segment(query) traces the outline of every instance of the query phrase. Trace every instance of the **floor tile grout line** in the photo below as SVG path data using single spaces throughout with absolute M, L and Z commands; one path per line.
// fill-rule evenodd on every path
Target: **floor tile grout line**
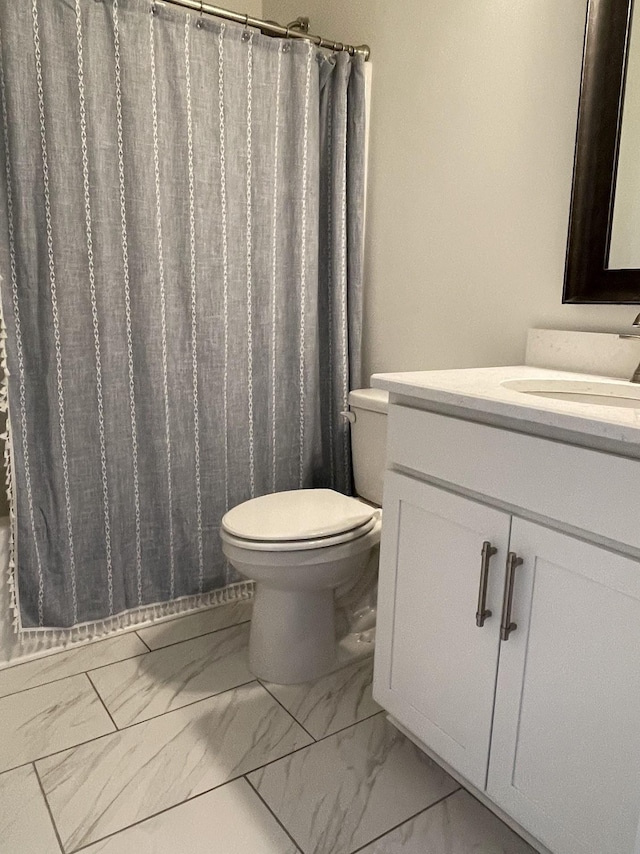
M 255 789 L 248 779 L 246 774 L 254 772 L 250 771 L 244 774 L 240 774 L 206 790 L 162 809 L 110 833 L 104 835 L 68 852 L 68 854 L 79 854 L 97 843 L 101 842 L 124 833 L 132 828 L 145 823 L 162 815 L 201 798 L 227 786 L 236 783 L 240 780 L 245 780 L 253 791 L 258 795 L 260 801 L 264 803 L 263 799 Z M 265 804 L 270 814 L 273 815 L 279 825 L 284 829 L 288 836 L 294 843 L 301 853 L 303 851 L 300 847 L 286 830 L 277 817 L 273 813 L 266 803 Z M 64 848 L 62 848 L 63 854 L 65 854 Z
M 108 736 L 113 735 L 121 730 L 116 730 L 105 733 L 101 735 L 53 752 L 53 753 L 42 755 L 14 766 L 0 770 L 0 776 L 32 764 L 35 764 L 46 759 L 49 759 L 55 756 L 66 752 L 66 751 L 81 747 Z
M 369 720 L 373 718 L 386 712 L 384 709 L 380 709 L 380 710 L 369 715 L 363 718 L 345 726 L 338 729 L 316 740 L 317 744 L 321 742 L 328 738 L 341 733 L 352 727 Z
M 93 670 L 101 669 L 103 667 L 118 664 L 138 658 L 148 654 L 148 652 L 138 653 L 115 661 L 108 664 L 77 671 L 61 677 L 35 685 L 26 688 L 22 688 L 4 695 L 0 696 L 0 704 L 5 698 L 15 696 L 26 692 L 58 683 L 87 673 Z
M 114 719 L 110 711 L 88 672 L 86 672 L 86 676 L 90 684 L 98 698 L 99 701 L 105 710 L 115 728 L 115 731 L 119 731 L 119 728 Z
M 272 760 L 267 761 L 261 765 L 257 766 L 249 771 L 245 772 L 246 774 L 255 772 L 272 764 L 293 755 L 294 754 L 311 747 L 315 744 L 319 744 L 325 740 L 343 732 L 378 715 L 384 714 L 386 710 L 381 710 L 361 720 L 348 725 L 333 733 L 331 733 L 318 739 L 314 739 L 310 736 L 313 739 L 311 743 L 303 745 L 287 753 Z M 172 712 L 166 712 L 152 718 L 133 724 L 128 725 L 117 730 L 117 732 L 123 732 L 134 727 L 139 726 L 145 723 L 149 720 L 153 720 L 163 716 L 165 714 L 169 714 Z M 82 744 L 86 744 L 114 734 L 115 733 L 107 733 L 96 738 L 76 746 L 82 746 Z M 254 682 L 262 687 L 261 683 L 257 680 L 252 680 L 252 682 L 244 683 L 245 684 L 237 687 L 246 687 Z M 188 705 L 195 705 L 200 702 L 202 702 L 212 698 L 208 697 L 202 699 Z M 288 715 L 297 726 L 299 724 L 292 715 L 287 712 Z M 39 757 L 36 761 L 40 761 L 40 759 L 49 758 L 57 754 L 49 754 L 49 757 Z M 74 745 L 70 748 L 66 748 L 65 750 L 74 749 Z M 57 751 L 58 754 L 66 751 Z M 222 696 L 220 694 L 212 696 Z M 232 691 L 237 689 L 228 689 Z M 177 711 L 180 709 L 172 710 L 173 711 Z M 186 707 L 179 707 L 181 708 L 187 708 Z M 301 729 L 305 729 L 302 726 Z M 236 777 L 231 779 L 237 779 Z
M 204 791 L 187 797 L 182 800 L 135 821 L 97 839 L 94 839 L 78 848 L 72 850 L 67 854 L 76 854 L 104 840 L 117 835 L 145 822 L 155 818 L 160 815 L 164 814 L 224 787 L 240 780 L 246 775 L 240 774 L 215 785 Z M 253 770 L 259 769 L 253 769 L 247 773 L 253 773 Z
M 282 759 L 286 758 L 293 754 L 286 754 L 284 756 L 225 781 L 204 791 L 180 801 L 97 839 L 92 840 L 78 848 L 72 850 L 67 854 L 79 854 L 97 843 L 118 835 L 123 834 L 130 829 L 153 819 L 157 817 L 233 783 L 243 779 L 248 783 L 251 789 L 256 795 L 296 847 L 300 854 L 304 853 L 302 846 L 298 843 L 249 779 L 248 775 Z M 460 791 L 467 791 L 459 785 L 455 790 L 451 792 L 387 830 L 353 851 L 351 854 L 357 854 L 369 845 L 377 841 L 445 800 Z M 38 779 L 49 810 L 49 805 L 38 774 Z M 313 745 L 307 745 L 292 752 L 296 753 Z M 61 846 L 61 851 L 65 854 L 65 849 Z
M 135 727 L 140 726 L 165 715 L 173 713 L 209 700 L 213 697 L 219 697 L 226 693 L 251 684 L 254 682 L 259 685 L 255 679 L 222 692 L 196 700 L 184 706 L 160 714 L 148 719 L 119 728 L 112 732 L 108 732 L 90 739 L 69 746 L 53 752 L 49 754 L 45 754 L 12 767 L 0 770 L 0 775 L 32 763 L 33 762 L 38 762 L 86 745 L 118 733 L 124 732 Z M 80 675 L 89 675 L 85 673 Z
M 129 829 L 199 798 L 240 780 L 245 779 L 254 792 L 255 788 L 248 779 L 248 775 L 260 770 L 268 765 L 283 759 L 308 747 L 313 745 L 309 744 L 295 750 L 276 759 L 272 760 L 264 765 L 258 766 L 247 771 L 239 774 L 213 786 L 205 791 L 187 797 L 182 800 L 177 802 L 158 811 L 135 821 L 98 839 L 94 839 L 78 848 L 67 853 L 69 854 L 77 854 L 95 844 L 116 835 L 123 833 Z M 33 764 L 35 768 L 35 762 L 25 764 Z M 267 807 L 272 815 L 274 813 Z M 299 848 L 298 844 L 294 844 Z M 260 795 L 260 800 L 263 800 Z
M 247 775 L 243 777 L 269 813 L 293 843 L 297 851 L 302 853 L 304 849 L 302 847 L 296 840 L 276 814 L 269 806 L 256 787 L 252 784 Z
M 246 624 L 244 622 L 230 626 L 228 626 L 199 635 L 192 638 L 188 638 L 178 641 L 156 648 L 151 648 L 143 641 L 142 641 L 149 652 L 143 652 L 122 661 L 127 661 L 153 654 L 162 653 L 163 651 L 179 645 L 190 643 L 220 632 L 227 631 Z M 115 662 L 88 668 L 90 672 L 107 668 L 122 662 Z
M 90 648 L 104 644 L 113 640 L 126 637 L 135 633 L 135 629 L 124 629 L 115 631 L 110 636 L 72 642 L 66 646 L 56 647 L 52 649 L 41 650 L 42 654 L 26 654 L 26 660 L 16 660 L 7 662 L 3 662 L 0 666 L 0 677 L 3 673 L 13 671 L 27 665 L 40 662 L 44 663 L 62 654 Z
M 331 737 L 348 729 L 353 728 L 364 722 L 384 713 L 384 709 L 371 715 L 361 721 L 357 721 L 343 728 L 335 733 L 332 733 L 317 740 L 313 740 L 311 744 L 304 745 L 294 750 L 273 759 L 263 764 L 228 779 L 210 788 L 203 792 L 200 792 L 196 795 L 188 797 L 157 812 L 144 817 L 111 833 L 97 839 L 91 841 L 77 849 L 74 849 L 73 852 L 68 852 L 68 854 L 76 854 L 96 843 L 110 837 L 124 832 L 130 828 L 147 821 L 155 817 L 178 807 L 186 803 L 232 783 L 244 778 L 260 798 L 261 802 L 263 800 L 247 776 L 261 770 L 281 760 L 288 758 L 296 753 L 312 747 Z M 50 758 L 58 753 L 62 753 L 66 750 L 73 749 L 73 747 L 42 757 L 29 763 L 25 763 L 21 766 L 15 766 L 18 767 L 31 764 L 37 771 L 35 763 L 41 759 Z M 434 806 L 442 800 L 460 790 L 460 786 L 458 789 L 426 808 L 420 811 L 413 816 L 409 817 L 404 821 L 409 821 L 417 815 Z M 101 739 L 114 734 L 115 733 L 107 733 L 102 736 L 90 740 L 74 747 L 78 747 Z M 303 850 L 284 827 L 285 832 L 287 832 L 287 836 L 292 839 L 297 848 L 302 852 Z M 38 773 L 38 778 L 46 801 L 46 793 L 43 787 Z M 397 825 L 385 832 L 388 833 L 395 829 L 401 825 Z M 297 724 L 293 716 L 288 713 L 288 716 Z M 123 729 L 129 729 L 140 724 L 135 724 Z M 273 814 L 270 808 L 265 804 L 270 814 Z M 280 825 L 281 823 L 277 818 L 277 816 L 274 816 Z M 117 728 L 116 732 L 121 732 L 124 730 L 118 730 Z M 256 679 L 256 684 L 261 685 Z M 64 854 L 65 849 L 61 848 Z M 48 800 L 47 802 L 47 807 L 49 808 Z M 204 701 L 195 701 L 199 703 Z M 267 693 L 271 696 L 268 690 Z M 6 769 L 9 770 L 16 770 L 14 769 Z
M 304 745 L 274 759 L 268 761 L 261 765 L 254 768 L 249 771 L 245 772 L 246 775 L 254 773 L 263 769 L 275 763 L 288 758 L 304 750 L 309 749 L 338 734 L 350 728 L 356 726 L 384 712 L 378 712 L 373 715 L 369 716 L 361 721 L 358 721 L 343 728 L 335 733 L 331 733 L 319 739 L 312 741 L 312 743 Z
M 185 709 L 205 701 L 212 699 L 216 697 L 220 697 L 230 691 L 233 691 L 250 685 L 258 681 L 253 678 L 247 681 L 215 693 L 210 694 L 206 696 L 177 707 L 165 711 L 137 721 L 131 722 L 118 728 L 121 731 L 125 731 L 134 727 L 162 717 L 165 715 Z
M 30 764 L 52 758 L 57 755 L 61 754 L 114 735 L 145 724 L 152 720 L 156 720 L 167 714 L 173 713 L 207 701 L 215 697 L 220 697 L 229 691 L 237 690 L 239 688 L 246 687 L 254 683 L 264 688 L 258 680 L 254 679 L 250 681 L 226 690 L 222 692 L 199 699 L 173 710 L 168 711 L 147 719 L 118 728 L 114 731 L 105 733 L 90 739 L 69 746 L 53 752 L 49 754 L 45 754 L 32 759 L 4 769 L 0 769 L 0 775 L 12 771 Z M 385 714 L 384 709 L 364 718 L 318 739 L 314 739 L 311 744 L 304 745 L 292 751 L 253 769 L 249 773 L 264 767 L 287 756 L 291 755 L 311 746 L 320 743 L 326 739 L 343 732 L 378 715 Z M 293 719 L 296 724 L 298 723 L 293 716 L 288 713 Z M 89 675 L 85 673 L 75 675 Z M 265 693 L 270 693 L 265 689 Z
M 194 796 L 188 797 L 164 809 L 143 818 L 131 824 L 119 829 L 109 836 L 114 835 L 154 817 L 177 807 L 189 801 L 222 787 L 223 786 L 245 777 L 249 783 L 248 775 L 261 770 L 281 760 L 288 758 L 293 755 L 304 750 L 312 747 L 331 737 L 338 733 L 332 733 L 316 741 L 315 740 L 310 744 L 302 745 L 302 746 L 262 764 L 248 770 L 243 773 L 229 779 L 209 789 Z M 377 715 L 382 715 L 384 710 L 373 715 L 372 715 L 362 721 L 358 721 L 338 731 L 339 732 L 343 732 L 347 729 L 357 726 L 367 720 L 369 720 Z M 97 741 L 115 733 L 108 733 L 77 746 L 78 747 L 83 746 L 81 745 L 91 743 L 91 741 Z M 37 760 L 34 760 L 33 763 L 23 763 L 26 764 L 34 764 L 35 768 L 35 762 L 57 755 L 55 753 L 50 755 L 47 757 L 41 757 Z M 93 840 L 85 846 L 82 847 L 85 848 L 101 840 Z M 76 849 L 69 854 L 75 854 L 82 849 Z M 56 753 L 62 753 L 66 751 L 59 751 Z M 121 732 L 124 730 L 117 730 L 117 732 Z M 257 680 L 256 680 L 256 684 L 260 684 Z M 132 725 L 133 726 L 137 726 L 140 724 Z M 131 726 L 124 729 L 132 728 Z M 74 748 L 68 748 L 65 750 L 72 749 Z M 108 837 L 100 837 L 104 839 Z M 9 770 L 16 770 L 14 769 L 6 769 Z M 196 702 L 202 702 L 201 700 Z M 293 717 L 290 714 L 289 717 Z M 16 767 L 22 767 L 21 765 Z
M 459 785 L 455 790 L 440 798 L 428 806 L 420 810 L 367 842 L 350 852 L 348 854 L 357 854 L 376 842 L 379 841 L 389 834 L 394 832 L 419 816 L 435 807 L 463 789 Z
M 262 681 L 258 677 L 257 681 L 264 689 L 287 714 L 297 723 L 312 740 L 314 742 L 318 741 L 306 728 L 302 722 L 298 720 L 294 714 L 271 692 Z
M 149 815 L 135 821 L 115 831 L 97 839 L 92 840 L 79 848 L 71 850 L 68 854 L 76 854 L 104 840 L 117 835 L 158 816 L 171 811 L 190 802 L 245 778 L 254 791 L 256 791 L 246 776 L 266 766 L 260 766 L 243 773 L 239 774 L 213 786 L 205 791 L 189 796 L 178 802 Z M 286 758 L 289 754 L 285 754 L 282 758 Z
M 67 854 L 78 854 L 95 844 L 123 833 L 133 827 L 139 825 L 190 802 L 240 780 L 245 780 L 299 851 L 304 854 L 304 850 L 269 806 L 260 793 L 249 779 L 249 775 L 261 770 L 276 762 L 289 757 L 329 738 L 337 733 L 331 733 L 323 738 L 301 747 L 257 767 L 222 782 L 204 791 L 186 798 L 159 811 L 151 814 L 102 837 L 92 840 L 79 848 L 75 849 Z M 467 791 L 459 784 L 456 789 L 392 827 L 349 854 L 357 854 L 364 848 L 400 827 L 460 791 Z M 383 713 L 378 712 L 369 717 L 343 728 L 339 733 Z
M 267 686 L 263 680 L 257 677 L 259 684 L 281 705 L 307 733 L 316 742 L 335 734 L 349 727 L 356 723 L 366 720 L 383 711 L 380 707 L 378 711 L 352 722 L 352 723 L 318 737 L 313 736 L 305 726 L 280 700 Z M 347 669 L 347 667 L 356 667 L 369 659 L 367 658 L 362 658 L 346 664 L 346 665 L 339 667 L 317 680 L 311 681 L 319 681 L 322 679 L 328 678 L 341 671 Z
M 136 636 L 147 649 L 149 653 L 150 651 L 151 653 L 152 649 L 147 643 L 140 635 L 138 630 L 137 630 L 133 632 Z M 98 668 L 94 668 L 92 669 L 96 669 Z
M 144 640 L 143 643 L 148 647 L 150 652 L 159 652 L 168 648 L 213 634 L 223 631 L 241 626 L 251 622 L 251 617 L 249 619 L 214 629 L 189 637 L 156 647 L 150 647 Z M 149 627 L 144 627 L 144 629 L 151 628 Z M 138 630 L 142 631 L 143 629 Z
M 258 683 L 278 702 L 309 736 L 313 739 L 314 743 L 319 743 L 335 735 L 339 734 L 352 727 L 360 723 L 362 723 L 378 715 L 385 713 L 385 709 L 381 709 L 373 713 L 344 726 L 334 731 L 329 732 L 322 736 L 317 738 L 313 736 L 306 729 L 289 710 L 284 707 L 280 702 L 262 683 L 258 678 Z M 308 747 L 312 745 L 307 745 Z
M 50 680 L 34 685 L 4 694 L 0 696 L 0 702 L 7 697 L 14 696 L 25 692 L 57 683 L 83 674 L 87 674 L 96 670 L 99 670 L 138 658 L 142 659 L 145 656 L 151 653 L 160 652 L 171 647 L 194 640 L 229 629 L 244 625 L 252 621 L 249 619 L 213 630 L 197 635 L 154 648 L 149 646 L 138 633 L 144 629 L 137 630 L 132 630 L 125 632 L 122 636 L 126 634 L 135 635 L 146 648 L 146 651 L 127 656 L 102 665 L 94 666 Z M 360 663 L 367 660 L 371 656 L 365 656 L 346 663 L 335 669 L 337 670 L 325 675 L 329 676 L 342 670 Z M 53 653 L 49 656 L 45 656 L 41 659 L 33 659 L 33 661 L 43 661 L 49 658 L 53 658 L 57 655 L 74 651 L 73 647 L 70 649 L 58 651 L 60 652 Z M 7 668 L 0 669 L 0 677 L 4 669 L 9 670 L 31 663 L 31 661 L 21 663 L 17 663 Z M 83 645 L 83 647 L 101 643 L 108 639 L 93 641 Z M 182 617 L 177 617 L 173 619 L 185 619 Z M 143 629 L 151 628 L 147 626 Z M 167 622 L 172 622 L 172 620 Z
M 89 673 L 109 667 L 138 659 L 142 659 L 149 655 L 150 652 L 147 647 L 146 650 L 122 660 L 105 664 L 89 667 L 82 671 L 84 673 Z
M 165 808 L 157 813 L 150 815 L 117 830 L 99 839 L 94 840 L 74 850 L 73 854 L 85 850 L 92 845 L 109 838 L 124 833 L 131 828 L 139 824 L 141 824 L 154 818 L 163 813 L 168 812 L 181 806 L 192 800 L 202 797 L 216 789 L 221 788 L 232 783 L 240 779 L 244 779 L 265 807 L 295 846 L 298 851 L 303 852 L 303 850 L 299 844 L 271 809 L 260 793 L 248 778 L 248 774 L 259 770 L 264 765 L 246 772 L 242 775 L 228 780 L 210 789 Z M 382 833 L 363 845 L 354 850 L 351 854 L 356 854 L 385 836 L 396 830 L 400 827 L 416 818 L 423 813 L 428 811 L 450 797 L 463 790 L 459 785 L 455 790 L 449 793 L 413 815 Z M 51 819 L 61 852 L 65 853 L 51 811 L 42 782 L 35 766 L 35 761 L 33 762 L 24 764 L 31 764 L 33 767 Z M 361 721 L 357 721 L 342 729 L 348 729 L 357 725 L 377 715 L 382 713 L 378 712 Z M 337 733 L 331 733 L 321 739 L 322 740 L 329 738 Z M 292 752 L 297 752 L 313 745 L 311 744 Z M 290 717 L 295 720 L 294 716 L 285 709 Z M 276 759 L 266 764 L 267 765 L 280 760 Z M 273 697 L 269 691 L 265 688 L 268 694 Z M 286 754 L 282 759 L 291 754 Z M 312 743 L 317 743 L 315 739 Z
M 179 711 L 209 700 L 215 697 L 219 697 L 228 692 L 254 684 L 259 685 L 271 698 L 275 700 L 293 722 L 301 727 L 306 734 L 312 739 L 313 743 L 318 743 L 332 736 L 342 732 L 351 727 L 383 713 L 383 709 L 368 716 L 359 721 L 356 721 L 322 737 L 317 739 L 313 737 L 281 703 L 266 689 L 258 679 L 254 678 L 248 681 L 216 693 L 198 699 L 179 707 L 162 712 L 140 721 L 133 722 L 119 727 L 115 723 L 117 732 L 123 732 L 134 727 L 144 724 L 162 717 L 167 714 Z M 90 742 L 113 734 L 114 733 L 106 733 L 81 744 L 85 744 Z M 72 749 L 76 746 L 82 745 L 74 745 L 61 751 L 56 751 L 56 753 L 64 752 L 64 750 Z M 100 695 L 92 681 L 90 680 L 92 685 L 100 697 Z M 292 752 L 296 751 L 312 745 L 306 745 L 304 747 L 298 748 Z M 38 757 L 38 761 L 47 757 Z M 50 756 L 56 755 L 55 753 L 48 755 Z M 89 677 L 89 673 L 84 674 Z
M 134 635 L 145 646 L 145 651 L 125 656 L 103 664 L 92 666 L 32 685 L 0 695 L 0 701 L 7 697 L 22 693 L 72 678 L 79 675 L 123 663 L 137 658 L 141 658 L 149 653 L 160 652 L 165 649 L 202 638 L 206 636 L 244 625 L 251 622 L 251 618 L 206 632 L 156 647 L 152 647 L 140 636 L 139 632 L 151 627 L 146 626 L 138 630 L 129 630 L 113 637 L 123 637 L 127 635 Z M 106 638 L 93 641 L 65 649 L 61 649 L 49 655 L 23 662 L 18 662 L 7 667 L 0 668 L 0 681 L 3 672 L 17 670 L 34 662 L 47 661 L 65 653 L 73 653 L 76 649 L 82 649 L 103 643 L 112 638 Z M 349 667 L 355 666 L 369 660 L 372 656 L 367 655 L 341 664 L 322 678 L 331 676 Z
M 190 803 L 211 793 L 244 778 L 243 773 L 239 775 L 216 785 L 204 791 L 188 797 L 183 800 L 162 809 L 156 812 L 135 821 L 119 829 L 98 838 L 90 841 L 78 848 L 72 850 L 67 854 L 77 854 L 98 843 L 119 835 L 124 833 L 132 828 L 172 811 L 188 803 Z
M 45 683 L 5 695 L 6 697 L 13 696 L 23 693 L 27 691 L 64 681 L 66 679 L 71 679 L 77 676 L 86 675 L 89 679 L 94 690 L 95 690 L 106 709 L 117 731 L 122 731 L 129 728 L 163 716 L 164 715 L 180 709 L 187 708 L 191 706 L 215 696 L 220 696 L 230 690 L 233 690 L 250 684 L 254 681 L 264 689 L 304 731 L 315 742 L 321 741 L 325 738 L 338 733 L 354 724 L 349 724 L 335 731 L 318 738 L 313 737 L 304 726 L 278 699 L 260 680 L 255 677 L 245 682 L 224 690 L 220 692 L 211 694 L 180 706 L 152 716 L 143 720 L 133 722 L 122 726 L 118 726 L 113 718 L 89 674 L 95 671 L 103 669 L 110 666 L 133 660 L 137 658 L 141 659 L 153 652 L 159 652 L 171 646 L 197 639 L 191 638 L 162 647 L 155 650 L 151 650 L 114 662 L 85 670 Z M 86 742 L 82 742 L 51 754 L 40 756 L 30 761 L 38 761 L 49 757 L 61 752 L 78 747 L 96 739 L 90 739 Z M 29 763 L 22 763 L 9 769 L 0 770 L 0 774 L 8 770 L 13 770 L 16 768 Z M 363 721 L 381 713 L 376 712 L 360 720 Z M 206 634 L 212 634 L 225 629 L 218 629 L 213 632 Z M 1 702 L 5 697 L 0 697 Z M 234 628 L 234 626 L 229 626 L 228 628 Z M 239 623 L 238 626 L 245 623 Z M 104 736 L 98 736 L 99 739 Z M 353 722 L 358 724 L 359 721 Z M 109 733 L 102 735 L 109 735 Z
M 65 854 L 65 851 L 51 808 L 38 771 L 35 766 L 35 761 L 31 763 L 40 790 L 44 800 L 45 804 L 60 850 L 61 854 Z
M 251 618 L 225 626 L 155 648 L 150 647 L 138 633 L 153 626 L 145 626 L 138 630 L 132 629 L 124 631 L 120 634 L 115 634 L 110 637 L 93 640 L 66 648 L 62 648 L 43 656 L 22 662 L 16 662 L 0 669 L 0 680 L 3 673 L 18 669 L 34 662 L 45 662 L 57 656 L 98 645 L 116 637 L 124 637 L 128 635 L 135 635 L 146 648 L 147 652 L 140 652 L 120 658 L 102 665 L 94 666 L 28 687 L 19 689 L 0 696 L 0 701 L 4 698 L 30 690 L 52 684 L 77 675 L 134 659 L 152 652 L 157 652 L 182 643 L 242 625 L 250 622 Z M 175 621 L 186 617 L 176 617 L 166 623 Z
M 164 813 L 175 809 L 241 779 L 245 781 L 296 848 L 302 854 L 303 850 L 264 799 L 256 787 L 249 779 L 249 774 L 256 773 L 270 765 L 288 758 L 294 754 L 355 727 L 377 716 L 384 714 L 385 710 L 380 710 L 316 739 L 286 706 L 257 678 L 250 681 L 198 699 L 184 705 L 119 728 L 91 677 L 90 672 L 137 658 L 142 658 L 148 653 L 144 652 L 123 659 L 76 673 L 24 689 L 4 696 L 11 696 L 85 674 L 114 726 L 114 731 L 102 734 L 86 741 L 24 763 L 12 769 L 0 770 L 0 776 L 27 765 L 32 766 L 50 818 L 62 854 L 65 852 L 36 763 L 37 762 L 85 745 L 122 731 L 132 728 L 188 707 L 252 684 L 258 684 L 287 715 L 293 723 L 297 724 L 311 740 L 310 743 L 218 784 L 210 789 L 188 797 L 157 812 L 136 821 L 102 837 L 73 850 L 73 854 L 84 851 L 99 842 L 124 833 L 130 829 L 153 819 Z M 353 850 L 350 854 L 356 854 L 457 794 L 466 789 L 458 785 L 455 789 L 363 845 Z M 159 652 L 172 646 L 187 643 L 198 638 L 243 625 L 248 621 L 238 623 L 178 641 L 152 650 L 136 631 L 132 631 L 150 652 Z M 350 662 L 346 667 L 357 662 Z

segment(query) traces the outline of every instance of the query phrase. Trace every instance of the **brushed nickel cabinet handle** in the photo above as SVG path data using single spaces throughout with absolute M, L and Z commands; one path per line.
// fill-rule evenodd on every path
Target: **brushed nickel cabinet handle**
M 517 556 L 514 552 L 509 552 L 507 557 L 506 572 L 502 616 L 500 634 L 501 640 L 506 641 L 509 639 L 510 633 L 517 628 L 517 624 L 511 621 L 511 615 L 514 587 L 515 569 L 519 566 L 523 564 L 523 560 Z
M 476 616 L 476 626 L 483 627 L 486 619 L 492 615 L 491 610 L 486 609 L 486 601 L 488 582 L 489 565 L 491 557 L 497 553 L 497 548 L 493 547 L 489 541 L 484 541 L 481 554 L 482 556 L 478 602 Z

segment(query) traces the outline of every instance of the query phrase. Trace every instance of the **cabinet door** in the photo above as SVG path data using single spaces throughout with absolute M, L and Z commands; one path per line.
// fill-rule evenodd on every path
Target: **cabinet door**
M 478 787 L 485 788 L 499 645 L 499 625 L 510 519 L 509 515 L 395 472 L 387 472 L 385 483 L 374 685 L 374 697 L 424 743 Z M 476 625 L 483 544 L 487 540 L 498 552 L 490 558 L 486 606 L 492 613 L 481 628 Z
M 512 620 L 518 625 L 501 647 L 488 787 L 488 794 L 502 808 L 556 854 L 629 854 L 640 851 L 636 841 L 640 801 L 640 562 L 522 520 L 513 519 L 510 549 L 525 561 L 515 572 Z

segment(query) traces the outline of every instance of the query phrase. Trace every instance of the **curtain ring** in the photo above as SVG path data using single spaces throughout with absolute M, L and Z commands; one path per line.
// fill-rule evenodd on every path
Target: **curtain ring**
M 245 21 L 243 26 L 242 41 L 246 43 L 250 41 L 252 36 L 249 32 L 249 17 L 248 13 L 245 13 Z
M 199 30 L 203 25 L 203 0 L 200 0 L 199 7 L 199 14 L 198 18 L 196 22 L 196 26 Z

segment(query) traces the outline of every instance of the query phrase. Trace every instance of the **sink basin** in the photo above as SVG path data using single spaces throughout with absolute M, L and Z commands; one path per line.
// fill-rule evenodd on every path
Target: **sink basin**
M 529 380 L 508 380 L 501 383 L 502 387 L 535 397 L 565 401 L 573 403 L 623 408 L 640 408 L 640 386 L 621 382 L 538 379 Z

